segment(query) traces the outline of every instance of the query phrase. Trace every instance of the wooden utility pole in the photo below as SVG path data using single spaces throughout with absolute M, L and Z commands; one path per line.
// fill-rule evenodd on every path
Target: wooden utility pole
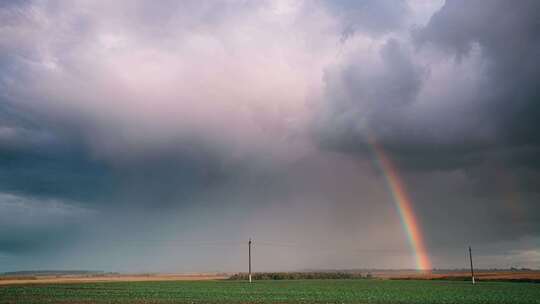
M 469 247 L 469 251 L 470 263 L 471 273 L 472 283 L 474 286 L 475 282 L 474 271 L 472 257 L 472 251 L 470 246 Z
M 249 250 L 248 248 L 249 265 L 249 273 L 248 275 L 250 284 L 252 282 L 251 267 L 251 247 L 252 241 L 250 237 L 248 244 L 248 246 Z

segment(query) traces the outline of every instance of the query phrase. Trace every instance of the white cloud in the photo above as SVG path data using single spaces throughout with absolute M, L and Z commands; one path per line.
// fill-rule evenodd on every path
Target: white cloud
M 194 136 L 218 143 L 232 154 L 253 151 L 283 150 L 290 144 L 289 137 L 301 132 L 309 118 L 307 100 L 313 90 L 320 86 L 321 72 L 332 54 L 336 39 L 327 34 L 334 21 L 321 9 L 305 14 L 300 3 L 287 1 L 265 5 L 231 5 L 218 2 L 212 4 L 188 5 L 191 10 L 187 11 L 180 7 L 167 12 L 168 19 L 158 28 L 154 28 L 141 18 L 152 18 L 152 12 L 145 12 L 149 5 L 141 3 L 130 4 L 127 10 L 118 10 L 118 3 L 107 5 L 83 1 L 76 5 L 60 2 L 55 10 L 45 3 L 39 3 L 26 10 L 25 17 L 17 19 L 14 25 L 2 30 L 13 39 L 1 42 L 0 46 L 19 45 L 12 55 L 21 60 L 19 67 L 22 74 L 20 84 L 6 86 L 9 99 L 62 120 L 67 120 L 91 130 L 90 141 L 97 154 L 107 158 L 124 152 L 126 148 L 155 147 L 180 138 Z
M 312 117 L 313 101 L 322 97 L 324 70 L 340 56 L 341 20 L 318 1 L 283 0 L 248 3 L 232 1 L 188 2 L 163 7 L 141 1 L 98 3 L 91 1 L 65 2 L 37 2 L 22 10 L 4 12 L 11 25 L 2 28 L 4 40 L 0 40 L 0 47 L 19 61 L 17 77 L 6 72 L 7 78 L 19 77 L 18 82 L 3 82 L 8 99 L 51 116 L 60 121 L 68 121 L 86 130 L 88 140 L 97 156 L 105 158 L 123 158 L 126 150 L 154 149 L 184 138 L 194 137 L 216 144 L 234 158 L 264 153 L 287 158 L 302 151 L 309 145 L 305 136 Z M 384 44 L 387 37 L 369 38 L 360 32 L 354 42 L 367 47 Z M 372 9 L 390 9 L 387 3 Z

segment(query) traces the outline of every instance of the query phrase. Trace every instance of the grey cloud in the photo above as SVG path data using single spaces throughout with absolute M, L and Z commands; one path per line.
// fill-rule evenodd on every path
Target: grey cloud
M 411 136 L 401 133 L 409 131 L 403 129 L 402 124 L 410 123 L 406 110 L 415 100 L 426 72 L 422 67 L 414 63 L 411 59 L 409 50 L 397 40 L 389 39 L 380 50 L 375 58 L 362 58 L 362 53 L 358 52 L 358 59 L 354 54 L 344 63 L 327 71 L 325 75 L 326 93 L 320 124 L 323 145 L 334 146 L 338 149 L 350 150 L 361 149 L 366 143 L 366 137 L 372 133 L 379 138 L 391 141 L 409 140 Z
M 380 1 L 364 0 L 357 1 L 353 0 L 340 0 L 334 1 L 331 0 L 327 1 L 323 1 L 331 11 L 339 17 L 343 25 L 342 39 L 346 39 L 356 32 L 372 35 L 380 35 L 398 29 L 404 25 L 409 9 L 406 1 L 398 0 L 384 0 Z
M 88 130 L 81 126 L 49 120 L 47 116 L 34 116 L 27 112 L 18 116 L 12 114 L 19 112 L 13 106 L 2 108 L 1 113 L 10 118 L 1 120 L 5 126 L 0 128 L 0 164 L 3 169 L 0 173 L 0 190 L 49 199 L 64 199 L 81 201 L 84 205 L 102 208 L 118 208 L 127 206 L 134 208 L 146 205 L 162 208 L 183 204 L 191 195 L 249 170 L 249 166 L 224 155 L 214 143 L 206 143 L 197 137 L 173 139 L 156 147 L 149 145 L 142 150 L 139 144 L 121 158 L 103 160 L 95 157 L 85 135 Z M 122 143 L 122 138 L 118 138 L 117 144 L 128 150 L 132 144 L 130 140 Z
M 481 88 L 481 94 L 476 97 L 482 100 L 482 107 L 489 115 L 489 119 L 495 122 L 499 139 L 512 144 L 539 144 L 537 121 L 540 116 L 540 109 L 537 104 L 538 97 L 537 82 L 540 75 L 540 61 L 538 57 L 540 50 L 540 7 L 538 1 L 523 1 L 516 3 L 505 1 L 494 1 L 487 4 L 480 1 L 447 1 L 444 7 L 434 15 L 426 27 L 414 33 L 415 40 L 421 46 L 432 45 L 442 49 L 459 58 L 467 56 L 476 44 L 484 58 L 484 67 L 481 71 L 487 80 Z
M 57 125 L 31 113 L 13 106 L 5 102 L 0 108 L 0 129 L 4 133 L 0 137 L 0 163 L 3 169 L 0 173 L 0 190 L 15 193 L 27 194 L 46 198 L 57 197 L 91 202 L 108 193 L 114 183 L 107 165 L 92 158 L 86 145 L 82 142 L 73 129 L 62 129 Z
M 426 26 L 412 31 L 410 36 L 403 36 L 399 43 L 387 42 L 377 49 L 376 57 L 365 56 L 373 50 L 360 46 L 356 56 L 345 56 L 325 73 L 325 93 L 315 135 L 322 148 L 360 159 L 373 157 L 367 143 L 367 136 L 372 135 L 379 141 L 399 169 L 409 188 L 421 221 L 430 229 L 427 239 L 434 249 L 471 242 L 484 246 L 502 239 L 509 241 L 538 234 L 538 138 L 539 130 L 538 83 L 540 67 L 539 10 L 537 1 L 510 2 L 506 1 L 447 1 L 441 10 L 434 14 Z
M 73 202 L 66 202 L 58 200 L 38 198 L 7 193 L 0 193 L 0 252 L 11 254 L 27 254 L 35 250 L 40 250 L 49 249 L 55 246 L 63 246 L 67 240 L 73 240 L 77 235 L 83 225 L 88 223 L 96 215 L 95 211 L 78 206 Z
M 488 4 L 477 1 L 448 1 L 424 28 L 413 31 L 413 40 L 416 50 L 403 57 L 408 66 L 397 63 L 381 56 L 390 77 L 381 82 L 373 68 L 366 69 L 367 76 L 362 79 L 355 79 L 350 76 L 354 66 L 370 65 L 363 58 L 347 59 L 339 72 L 326 75 L 327 97 L 325 112 L 330 118 L 323 124 L 332 135 L 325 136 L 337 142 L 337 149 L 352 150 L 362 145 L 365 131 L 359 125 L 370 126 L 370 131 L 407 165 L 430 168 L 429 163 L 449 168 L 473 164 L 495 150 L 516 149 L 520 157 L 512 160 L 519 163 L 526 159 L 535 163 L 533 154 L 526 155 L 526 150 L 535 151 L 539 134 L 536 122 L 540 116 L 537 105 L 538 94 L 536 88 L 540 61 L 537 56 L 540 46 L 537 1 L 514 3 L 499 0 Z M 429 45 L 445 50 L 445 55 L 431 55 Z M 433 85 L 439 91 L 434 95 L 429 93 Z M 406 101 L 400 107 L 396 106 L 396 100 Z M 448 69 L 455 70 L 438 80 Z M 379 82 L 384 85 L 376 94 Z M 373 98 L 366 98 L 366 94 L 371 94 Z

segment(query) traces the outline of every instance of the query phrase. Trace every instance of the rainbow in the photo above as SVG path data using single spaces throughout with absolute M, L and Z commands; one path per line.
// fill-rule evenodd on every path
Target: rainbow
M 423 238 L 420 226 L 413 210 L 411 201 L 407 193 L 406 188 L 398 173 L 397 169 L 386 153 L 381 145 L 371 136 L 368 141 L 378 164 L 385 177 L 387 184 L 399 213 L 403 227 L 406 232 L 410 245 L 414 253 L 416 262 L 416 266 L 418 270 L 431 270 L 432 267 Z

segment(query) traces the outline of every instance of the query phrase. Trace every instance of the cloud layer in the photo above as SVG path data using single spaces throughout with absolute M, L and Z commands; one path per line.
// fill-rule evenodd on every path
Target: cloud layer
M 538 82 L 540 67 L 539 6 L 536 1 L 451 1 L 426 3 L 422 1 L 311 1 L 282 0 L 276 1 L 171 1 L 158 5 L 145 1 L 40 1 L 4 2 L 0 9 L 0 212 L 9 215 L 0 238 L 0 253 L 7 254 L 14 269 L 33 267 L 102 268 L 106 270 L 193 271 L 241 269 L 243 249 L 233 244 L 250 237 L 276 245 L 259 252 L 261 269 L 414 267 L 414 261 L 381 173 L 374 164 L 367 137 L 376 137 L 398 166 L 413 199 L 435 267 L 463 267 L 462 249 L 471 243 L 485 251 L 485 267 L 514 265 L 536 267 L 540 227 L 539 192 Z M 219 258 L 200 243 L 231 244 Z M 170 252 L 166 240 L 184 240 L 185 245 Z M 53 256 L 48 249 L 62 245 L 62 255 Z M 147 265 L 150 250 L 162 258 Z M 487 255 L 492 247 L 499 246 L 498 255 Z M 38 219 L 36 224 L 27 224 L 30 214 Z M 117 259 L 122 252 L 130 258 Z M 339 248 L 339 255 L 327 248 Z M 43 265 L 33 263 L 40 256 Z

